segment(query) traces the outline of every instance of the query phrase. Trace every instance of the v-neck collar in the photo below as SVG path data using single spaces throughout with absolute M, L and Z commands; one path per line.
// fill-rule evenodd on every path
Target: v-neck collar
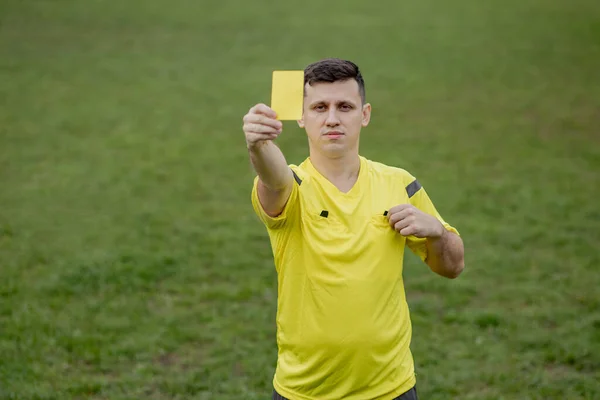
M 359 169 L 359 173 L 356 181 L 352 187 L 348 192 L 343 192 L 316 169 L 312 163 L 309 156 L 306 160 L 306 166 L 311 170 L 311 175 L 317 179 L 320 183 L 328 188 L 331 193 L 335 193 L 338 197 L 339 196 L 350 198 L 358 196 L 361 192 L 361 187 L 363 186 L 367 172 L 367 163 L 364 157 L 360 156 L 359 157 L 360 164 Z

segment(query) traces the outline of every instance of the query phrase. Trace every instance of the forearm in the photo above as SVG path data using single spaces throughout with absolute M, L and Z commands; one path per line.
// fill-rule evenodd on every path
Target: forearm
M 464 247 L 461 237 L 454 233 L 443 229 L 443 233 L 440 237 L 427 239 L 427 264 L 433 271 L 442 276 L 453 279 L 459 276 L 464 268 Z
M 248 147 L 251 162 L 263 185 L 270 190 L 275 191 L 283 190 L 290 184 L 292 177 L 292 173 L 282 152 L 271 140 L 256 143 Z

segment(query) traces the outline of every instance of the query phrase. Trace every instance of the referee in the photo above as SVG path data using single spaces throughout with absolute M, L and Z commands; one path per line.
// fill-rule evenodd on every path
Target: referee
M 273 383 L 273 399 L 308 400 L 417 400 L 414 364 L 410 348 L 412 330 L 402 277 L 404 252 L 406 247 L 419 256 L 435 273 L 448 278 L 457 278 L 464 268 L 464 247 L 458 231 L 442 219 L 419 181 L 406 170 L 367 159 L 359 154 L 360 131 L 370 123 L 371 107 L 365 100 L 364 80 L 358 68 L 353 62 L 337 59 L 324 59 L 305 68 L 305 94 L 302 119 L 297 124 L 307 132 L 309 155 L 300 165 L 289 165 L 281 151 L 273 142 L 282 132 L 282 124 L 272 109 L 262 103 L 252 107 L 242 121 L 251 162 L 256 172 L 251 198 L 253 208 L 268 232 L 278 278 L 277 333 L 278 358 Z

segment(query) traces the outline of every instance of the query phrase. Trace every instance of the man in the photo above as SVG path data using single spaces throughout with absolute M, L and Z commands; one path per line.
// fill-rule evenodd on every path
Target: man
M 456 278 L 464 268 L 462 241 L 456 230 L 444 221 L 417 180 L 405 170 L 368 160 L 358 154 L 360 130 L 369 123 L 372 108 L 365 100 L 364 82 L 358 67 L 352 62 L 336 59 L 324 59 L 305 68 L 305 93 L 302 118 L 297 124 L 306 130 L 309 146 L 309 157 L 299 165 L 289 165 L 281 151 L 273 142 L 282 132 L 282 124 L 273 110 L 263 104 L 256 105 L 245 115 L 243 128 L 251 162 L 257 174 L 252 191 L 252 204 L 270 237 L 278 280 L 277 341 L 279 351 L 275 374 L 273 399 L 310 400 L 368 400 L 417 399 L 413 359 L 409 348 L 412 330 L 402 279 L 404 249 L 406 245 L 437 274 L 450 278 Z

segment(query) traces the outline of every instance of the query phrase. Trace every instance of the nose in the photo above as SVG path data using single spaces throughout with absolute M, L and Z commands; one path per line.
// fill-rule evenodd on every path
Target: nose
M 339 125 L 340 123 L 337 113 L 337 110 L 333 107 L 332 107 L 327 114 L 326 125 L 331 127 Z

